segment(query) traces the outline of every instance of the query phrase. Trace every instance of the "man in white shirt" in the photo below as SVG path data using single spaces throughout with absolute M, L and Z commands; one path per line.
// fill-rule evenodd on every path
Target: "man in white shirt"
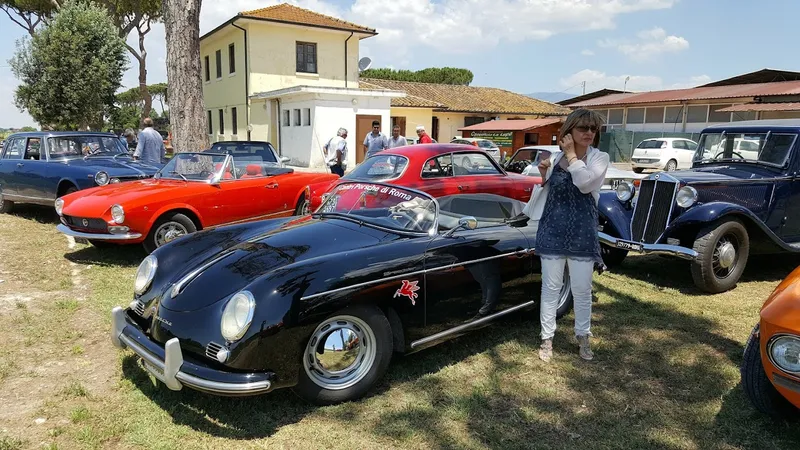
M 400 125 L 395 125 L 392 130 L 392 136 L 388 140 L 388 147 L 389 149 L 408 145 L 405 137 L 400 135 Z
M 325 160 L 332 173 L 336 174 L 340 176 L 344 176 L 344 169 L 346 165 L 347 145 L 346 139 L 348 131 L 344 128 L 340 128 L 337 132 L 337 136 L 331 138 L 325 146 L 326 159 Z

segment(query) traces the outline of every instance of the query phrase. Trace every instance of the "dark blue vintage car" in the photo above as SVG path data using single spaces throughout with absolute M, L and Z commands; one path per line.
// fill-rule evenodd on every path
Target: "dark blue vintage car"
M 83 189 L 107 184 L 152 177 L 161 166 L 134 161 L 129 154 L 127 147 L 119 137 L 110 133 L 76 132 L 30 132 L 13 134 L 7 138 L 0 153 L 0 213 L 8 212 L 15 203 L 28 203 L 52 206 L 55 199 L 63 195 Z
M 709 127 L 703 130 L 691 170 L 652 174 L 643 179 L 637 197 L 632 185 L 624 183 L 614 192 L 600 193 L 600 235 L 606 264 L 612 266 L 622 262 L 628 252 L 667 254 L 691 261 L 691 273 L 697 287 L 713 294 L 734 288 L 745 268 L 749 255 L 788 252 L 800 253 L 800 119 L 786 119 L 769 121 L 745 121 Z

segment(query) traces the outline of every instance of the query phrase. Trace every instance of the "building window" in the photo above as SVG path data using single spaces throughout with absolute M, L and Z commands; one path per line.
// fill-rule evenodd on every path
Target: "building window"
M 317 56 L 316 43 L 296 42 L 296 71 L 303 73 L 317 73 Z
M 284 126 L 290 126 L 290 111 L 288 110 L 282 110 L 282 121 L 281 125 Z
M 303 121 L 302 125 L 305 126 L 310 126 L 311 119 L 310 112 L 310 108 L 304 108 L 303 111 Z
M 485 122 L 485 118 L 483 117 L 465 117 L 464 122 L 464 126 L 466 127 Z
M 294 109 L 293 112 L 294 120 L 293 125 L 296 126 L 301 126 L 301 110 L 299 109 Z
M 645 122 L 648 123 L 659 123 L 659 124 L 664 122 L 664 107 L 647 107 L 646 110 Z
M 608 120 L 608 124 L 619 124 L 619 125 L 623 124 L 623 114 L 624 110 L 622 109 L 611 109 L 609 112 Z
M 216 75 L 217 79 L 221 79 L 222 77 L 222 67 L 221 50 L 217 50 L 215 55 L 216 59 Z
M 701 105 L 699 106 L 688 106 L 687 111 L 687 123 L 706 123 L 708 115 L 708 105 Z
M 220 135 L 224 134 L 224 112 L 223 108 L 218 110 L 219 114 L 219 133 Z
M 664 122 L 668 124 L 673 124 L 682 123 L 682 116 L 683 106 L 675 106 L 673 107 L 665 107 L 665 115 Z
M 232 121 L 232 135 L 237 135 L 238 133 L 238 124 L 237 109 L 238 108 L 234 107 L 231 109 Z
M 209 56 L 205 56 L 204 58 L 205 66 L 205 81 L 210 81 L 210 61 Z
M 644 123 L 644 118 L 645 108 L 628 108 L 627 124 L 640 124 Z
M 711 110 L 709 114 L 708 122 L 731 122 L 731 112 L 718 112 L 719 109 L 727 108 L 733 105 L 728 104 L 726 105 L 711 105 Z
M 212 117 L 212 113 L 209 109 L 207 112 L 208 128 L 208 133 L 209 135 L 213 135 L 213 128 Z
M 229 74 L 233 74 L 236 72 L 235 53 L 235 46 L 232 42 L 228 47 L 229 59 Z
M 608 117 L 608 110 L 595 110 L 593 111 L 597 113 L 602 117 L 606 120 L 607 123 Z

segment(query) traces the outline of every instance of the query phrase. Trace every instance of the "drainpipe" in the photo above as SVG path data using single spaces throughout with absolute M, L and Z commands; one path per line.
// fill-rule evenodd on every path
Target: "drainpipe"
M 348 50 L 347 45 L 349 40 L 354 34 L 354 32 L 351 32 L 349 37 L 344 41 L 344 56 L 345 78 L 345 86 L 347 89 L 348 85 Z
M 245 63 L 244 67 L 245 104 L 246 122 L 247 140 L 249 141 L 251 137 L 249 114 L 250 105 L 249 92 L 249 80 L 248 57 L 249 55 L 248 38 L 247 30 L 239 26 L 233 21 L 232 26 L 236 27 L 244 32 L 244 47 Z
M 282 156 L 282 143 L 281 134 L 282 124 L 281 122 L 282 118 L 280 102 L 280 98 L 276 98 L 277 110 L 277 120 L 276 122 L 278 126 L 277 127 L 278 142 L 276 146 L 277 147 L 279 156 Z

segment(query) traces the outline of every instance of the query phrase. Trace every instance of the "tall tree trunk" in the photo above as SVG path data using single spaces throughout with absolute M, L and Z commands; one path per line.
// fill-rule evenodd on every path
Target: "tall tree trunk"
M 139 68 L 139 90 L 143 103 L 141 119 L 143 119 L 150 116 L 152 107 L 152 96 L 149 91 L 147 85 L 147 68 L 146 64 L 147 52 L 144 43 L 146 34 L 150 32 L 151 28 L 151 19 L 143 19 L 143 23 L 138 23 L 135 28 L 137 29 L 139 49 L 138 51 L 126 43 L 127 48 L 137 61 Z
M 202 88 L 199 30 L 199 18 L 202 0 L 163 0 L 163 16 L 166 34 L 166 59 L 168 82 L 168 96 L 170 100 L 170 122 L 173 136 L 172 144 L 176 152 L 199 151 L 208 147 L 207 124 Z

